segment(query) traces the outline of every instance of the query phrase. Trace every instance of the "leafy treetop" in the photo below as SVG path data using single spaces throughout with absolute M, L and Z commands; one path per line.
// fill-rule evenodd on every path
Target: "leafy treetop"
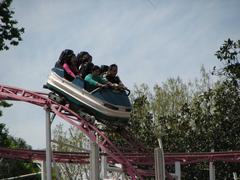
M 214 74 L 224 76 L 232 80 L 236 85 L 237 80 L 240 80 L 240 65 L 239 61 L 240 49 L 240 40 L 237 40 L 235 43 L 233 40 L 229 39 L 227 40 L 225 40 L 223 44 L 220 48 L 215 54 L 218 59 L 223 63 L 223 67 L 221 68 L 216 69 L 216 67 L 214 67 L 213 75 Z
M 14 11 L 10 10 L 10 6 L 12 2 L 12 0 L 2 0 L 4 1 L 0 2 L 0 50 L 8 50 L 10 45 L 17 46 L 22 39 L 21 36 L 24 32 L 24 28 L 19 28 L 16 26 L 18 22 L 15 20 L 13 18 Z

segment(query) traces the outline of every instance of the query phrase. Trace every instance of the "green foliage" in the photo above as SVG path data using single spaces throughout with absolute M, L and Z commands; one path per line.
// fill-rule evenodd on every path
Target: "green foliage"
M 216 69 L 216 67 L 214 67 L 214 71 L 213 72 L 214 74 L 224 76 L 231 79 L 236 85 L 236 80 L 239 80 L 240 78 L 240 65 L 239 61 L 240 47 L 240 40 L 237 40 L 235 43 L 233 40 L 229 39 L 226 41 L 224 41 L 224 43 L 216 53 L 217 54 L 215 54 L 220 62 L 222 62 L 223 66 L 223 67 Z
M 1 106 L 2 107 L 9 107 L 13 104 L 10 104 L 5 101 L 0 101 L 0 116 L 2 116 Z
M 17 176 L 31 173 L 35 172 L 39 172 L 39 169 L 36 164 L 28 163 L 30 162 L 25 162 L 21 160 L 17 160 L 1 158 L 0 163 L 0 179 L 5 178 Z M 32 148 L 28 145 L 26 143 L 23 139 L 19 138 L 11 137 L 13 136 L 9 135 L 8 130 L 5 126 L 5 124 L 0 123 L 0 147 L 5 147 L 14 149 L 17 148 L 27 149 L 31 149 Z M 38 175 L 36 176 L 32 176 L 25 179 L 40 179 L 40 176 Z
M 180 78 L 175 79 L 171 78 L 172 79 L 168 79 L 166 83 L 163 83 L 162 87 L 158 85 L 155 86 L 153 93 L 150 92 L 148 86 L 143 84 L 139 87 L 135 86 L 132 97 L 133 101 L 133 109 L 131 119 L 130 118 L 131 129 L 133 133 L 139 136 L 139 137 L 145 145 L 147 147 L 152 149 L 158 146 L 157 139 L 163 137 L 164 145 L 167 142 L 171 142 L 169 147 L 172 151 L 176 150 L 176 145 L 177 141 L 175 142 L 173 137 L 178 136 L 182 129 L 180 126 L 187 128 L 184 121 L 179 121 L 180 115 L 180 110 L 185 107 L 189 100 L 189 92 L 187 91 L 187 87 Z
M 84 146 L 89 142 L 85 135 L 78 129 L 75 127 L 71 126 L 68 130 L 64 130 L 63 125 L 64 124 L 60 124 L 58 125 L 57 125 L 53 132 L 53 136 L 56 143 L 53 146 L 53 150 L 57 151 L 70 152 L 83 152 L 85 147 Z M 68 163 L 70 164 L 64 163 L 57 163 L 58 170 L 62 179 L 86 179 L 86 176 L 89 180 L 89 168 L 90 168 L 88 164 L 74 164 Z
M 26 162 L 19 160 L 15 160 L 11 159 L 1 158 L 0 161 L 0 179 L 5 178 L 17 176 L 31 173 L 35 172 L 39 172 L 39 169 L 36 164 L 31 164 L 33 163 Z M 7 129 L 5 124 L 1 123 L 0 124 L 0 147 L 5 147 L 14 149 L 15 148 L 30 149 L 32 148 L 28 145 L 26 143 L 23 139 L 19 138 L 16 138 L 10 135 L 8 129 Z M 12 105 L 4 101 L 0 101 L 0 107 L 9 107 Z M 24 179 L 40 179 L 40 174 L 36 176 L 27 177 Z M 0 117 L 2 116 L 2 112 L 0 109 Z
M 1 106 L 4 107 L 10 107 L 12 105 L 10 104 L 5 101 L 0 101 L 0 108 Z
M 0 50 L 8 50 L 10 45 L 17 46 L 22 39 L 21 36 L 24 32 L 24 28 L 19 28 L 16 26 L 18 22 L 15 20 L 13 18 L 14 11 L 10 10 L 10 6 L 12 2 L 12 0 L 2 0 L 2 2 L 0 2 Z
M 14 160 L 2 159 L 0 165 L 0 178 L 2 179 L 21 175 L 28 174 L 32 173 L 39 172 L 39 169 L 36 164 L 32 164 L 28 162 L 25 162 L 21 160 Z M 30 180 L 39 180 L 41 179 L 40 175 L 34 175 L 36 176 L 25 177 L 25 179 Z
M 147 147 L 153 148 L 157 146 L 156 139 L 162 137 L 164 152 L 208 152 L 212 150 L 219 151 L 232 151 L 240 149 L 240 143 L 239 133 L 240 126 L 239 122 L 240 116 L 240 102 L 239 89 L 229 81 L 220 81 L 212 84 L 208 73 L 202 68 L 201 70 L 202 76 L 200 80 L 196 80 L 195 83 L 183 83 L 180 78 L 172 79 L 168 79 L 162 86 L 156 85 L 151 93 L 148 87 L 144 85 L 135 88 L 133 92 L 133 115 L 131 121 L 133 125 L 131 130 L 143 140 Z M 208 163 L 199 163 L 201 164 L 183 165 L 182 172 L 184 179 L 208 179 Z M 235 163 L 218 162 L 216 165 L 216 179 L 232 178 L 232 172 L 240 173 L 239 169 L 240 165 Z M 151 113 L 152 117 L 147 114 Z
M 10 147 L 11 143 L 12 138 L 13 139 L 12 137 L 9 137 L 9 134 L 8 129 L 7 129 L 5 124 L 1 123 L 0 124 L 0 147 Z M 2 110 L 1 112 L 2 107 L 4 108 L 9 107 L 12 105 L 10 104 L 5 101 L 0 101 L 0 118 L 2 115 Z
M 157 118 L 161 116 L 170 116 L 178 113 L 182 106 L 184 104 L 188 102 L 188 96 L 187 87 L 182 81 L 180 78 L 175 79 L 171 78 L 170 78 L 160 87 L 159 85 L 155 85 L 154 90 L 154 97 L 153 101 L 152 106 L 154 113 Z
M 151 109 L 151 105 L 149 99 L 151 98 L 151 94 L 149 92 L 147 85 L 143 84 L 138 88 L 136 85 L 131 97 L 133 106 L 133 109 L 131 115 L 130 121 L 130 125 L 131 129 L 130 128 L 131 133 L 136 135 L 139 140 L 144 144 L 146 148 L 152 148 L 152 147 L 157 145 L 157 140 L 153 130 L 155 125 L 154 123 L 152 114 Z
M 191 122 L 192 120 L 192 129 L 186 132 L 190 134 L 186 138 L 184 144 L 186 144 L 186 151 L 193 152 L 208 152 L 213 149 L 216 151 L 232 151 L 240 149 L 239 137 L 238 137 L 240 125 L 239 125 L 238 121 L 240 117 L 240 108 L 238 104 L 240 103 L 239 90 L 230 82 L 226 81 L 224 82 L 219 82 L 211 89 L 202 93 L 201 95 L 194 97 L 194 98 L 188 110 L 188 117 Z M 216 172 L 216 179 L 229 179 L 232 175 L 233 172 L 240 172 L 236 167 L 237 166 L 239 170 L 240 164 L 220 162 L 216 164 L 217 171 Z M 195 173 L 195 175 L 191 174 L 185 176 L 189 179 L 195 176 L 201 179 L 205 179 L 201 173 Z M 192 166 L 188 171 L 192 172 L 193 168 Z M 206 166 L 207 169 L 207 163 Z
M 5 128 L 5 124 L 0 123 L 0 147 L 7 147 L 11 145 L 9 144 L 11 144 L 9 139 L 8 136 L 8 129 Z

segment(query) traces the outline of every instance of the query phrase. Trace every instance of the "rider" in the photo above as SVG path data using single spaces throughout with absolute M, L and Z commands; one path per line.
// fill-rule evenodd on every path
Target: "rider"
M 62 70 L 63 66 L 63 65 L 67 59 L 73 55 L 71 54 L 74 54 L 73 50 L 69 49 L 66 49 L 62 51 L 57 62 L 55 64 L 56 69 L 57 68 L 61 68 Z
M 90 74 L 92 71 L 92 69 L 94 65 L 92 62 L 92 57 L 89 53 L 85 52 L 82 52 L 81 65 L 80 70 L 80 74 L 83 80 L 88 74 Z
M 100 70 L 100 75 L 101 77 L 105 77 L 105 75 L 107 72 L 109 68 L 109 66 L 107 65 L 101 65 Z
M 126 89 L 126 88 L 123 83 L 122 83 L 120 79 L 117 75 L 118 71 L 118 66 L 115 64 L 111 64 L 113 65 L 110 65 L 108 70 L 106 74 L 105 73 L 104 78 L 113 84 L 117 85 L 118 88 L 122 89 Z
M 56 61 L 55 67 L 60 68 L 64 70 L 64 78 L 68 80 L 68 81 L 72 81 L 76 78 L 77 74 L 76 69 L 76 64 L 77 60 L 75 55 L 73 51 L 69 49 L 65 49 L 61 54 L 57 62 Z
M 92 71 L 93 72 L 89 74 L 84 78 L 85 82 L 85 89 L 90 92 L 99 87 L 101 88 L 103 87 L 107 87 L 107 86 L 112 84 L 105 79 L 100 76 L 100 67 L 96 65 L 94 65 Z

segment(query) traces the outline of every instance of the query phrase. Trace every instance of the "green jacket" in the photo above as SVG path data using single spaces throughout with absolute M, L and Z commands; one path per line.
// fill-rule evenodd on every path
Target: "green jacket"
M 88 91 L 92 91 L 97 88 L 97 83 L 106 84 L 107 82 L 105 79 L 100 76 L 94 76 L 91 74 L 89 74 L 84 78 L 85 82 L 85 89 Z

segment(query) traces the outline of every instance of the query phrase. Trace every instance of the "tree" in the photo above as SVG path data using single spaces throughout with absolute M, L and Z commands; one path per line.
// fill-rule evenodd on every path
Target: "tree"
M 5 127 L 5 124 L 1 123 L 0 124 L 0 147 L 6 147 L 10 146 L 10 142 L 8 136 L 8 131 Z M 1 107 L 9 107 L 12 105 L 10 104 L 5 101 L 0 101 L 0 118 L 2 115 Z
M 158 146 L 157 138 L 163 138 L 164 145 L 168 144 L 163 148 L 167 148 L 167 150 L 175 151 L 177 150 L 169 147 L 175 146 L 175 141 L 178 142 L 179 134 L 182 129 L 179 129 L 179 127 L 182 122 L 179 122 L 179 115 L 181 110 L 184 106 L 189 100 L 189 93 L 187 87 L 180 78 L 175 79 L 169 78 L 162 86 L 156 85 L 154 86 L 153 93 L 151 93 L 147 85 L 144 84 L 139 87 L 135 86 L 135 89 L 133 90 L 132 99 L 133 108 L 130 121 L 131 125 L 131 131 L 138 136 L 138 139 L 141 139 L 145 146 L 152 149 Z
M 0 161 L 0 179 L 17 176 L 31 173 L 38 172 L 39 172 L 39 169 L 36 164 L 33 164 L 29 162 L 25 162 L 21 160 L 15 160 L 11 159 L 1 158 Z M 23 139 L 19 138 L 11 137 L 13 136 L 9 135 L 8 130 L 5 125 L 6 124 L 0 123 L 0 146 L 14 149 L 15 148 L 30 149 L 32 148 L 28 145 L 26 143 Z M 38 175 L 36 176 L 26 177 L 26 179 L 40 179 L 40 176 Z
M 84 148 L 84 143 L 88 142 L 88 140 L 80 130 L 75 127 L 71 126 L 68 130 L 64 130 L 63 128 L 63 124 L 58 124 L 54 130 L 53 135 L 54 139 L 57 143 L 53 145 L 53 150 L 57 151 L 70 152 L 82 152 Z M 89 164 L 74 164 L 68 163 L 70 164 L 64 163 L 57 163 L 57 167 L 60 174 L 63 179 L 89 179 L 89 168 L 90 168 Z
M 1 158 L 0 159 L 0 179 L 27 174 L 35 172 L 39 172 L 39 168 L 34 164 L 27 162 L 16 160 Z M 19 138 L 16 138 L 10 135 L 9 134 L 8 129 L 7 129 L 5 124 L 1 123 L 0 124 L 0 147 L 15 148 L 19 148 L 30 149 L 32 148 L 28 145 L 26 143 L 23 139 Z M 0 101 L 0 107 L 9 107 L 12 105 L 4 101 Z M 31 176 L 31 178 L 25 178 L 28 179 L 40 179 L 40 178 L 39 174 L 38 176 Z M 0 108 L 0 117 L 2 116 L 2 112 Z
M 15 20 L 13 18 L 14 11 L 10 10 L 10 6 L 12 2 L 12 0 L 2 0 L 0 3 L 0 51 L 3 50 L 8 50 L 10 45 L 16 46 L 20 43 L 18 42 L 22 40 L 21 36 L 24 32 L 24 28 L 18 28 L 17 26 L 18 22 Z
M 152 94 L 146 85 L 135 88 L 133 96 L 133 115 L 131 121 L 134 122 L 132 127 L 135 134 L 139 136 L 148 147 L 156 147 L 156 142 L 152 139 L 156 139 L 161 136 L 165 152 L 208 152 L 213 149 L 216 151 L 230 151 L 239 150 L 240 146 L 240 140 L 238 136 L 240 127 L 238 121 L 240 118 L 240 109 L 239 105 L 240 101 L 239 92 L 238 88 L 229 81 L 221 81 L 211 84 L 209 74 L 202 68 L 202 78 L 194 83 L 184 84 L 180 78 L 167 80 L 162 86 L 156 85 Z M 198 163 L 200 164 L 186 165 L 182 166 L 182 174 L 184 174 L 184 179 L 208 179 L 208 163 Z M 240 173 L 238 164 L 232 163 L 218 162 L 216 165 L 216 179 L 228 179 L 232 178 L 232 172 Z M 147 116 L 150 111 L 154 117 Z M 145 128 L 147 121 L 150 128 Z M 143 137 L 144 135 L 148 136 L 150 133 L 150 137 Z M 166 167 L 169 170 L 173 167 Z
M 217 58 L 223 65 L 224 66 L 217 69 L 215 66 L 214 69 L 213 74 L 224 76 L 231 79 L 235 84 L 236 85 L 238 79 L 239 81 L 240 77 L 240 65 L 239 61 L 240 49 L 240 40 L 237 40 L 235 43 L 233 40 L 229 39 L 225 41 L 224 42 L 223 44 L 220 48 L 215 54 Z
M 208 152 L 212 150 L 219 151 L 230 151 L 239 150 L 240 146 L 239 141 L 240 140 L 238 136 L 240 126 L 238 122 L 240 115 L 240 106 L 239 108 L 240 99 L 239 95 L 238 88 L 228 81 L 223 82 L 217 82 L 214 87 L 204 92 L 200 95 L 195 97 L 193 101 L 185 114 L 188 114 L 187 118 L 189 118 L 192 122 L 192 129 L 184 133 L 188 134 L 185 139 L 188 148 L 185 149 L 190 152 Z M 233 163 L 218 162 L 216 165 L 216 179 L 228 179 L 232 178 L 232 173 L 235 172 L 240 173 L 239 169 L 240 165 Z M 195 177 L 199 179 L 206 179 L 208 175 L 206 171 L 202 171 L 197 170 L 198 168 L 203 169 L 207 169 L 208 165 L 203 163 L 198 167 L 186 167 L 186 171 L 194 173 L 188 173 L 188 179 Z
M 154 133 L 154 123 L 150 105 L 150 99 L 152 95 L 149 91 L 149 87 L 145 84 L 143 84 L 139 87 L 135 86 L 133 92 L 131 96 L 131 99 L 133 106 L 130 119 L 130 129 L 129 129 L 131 133 L 136 135 L 136 138 L 142 142 L 145 146 L 147 148 L 152 149 L 154 145 L 155 147 L 157 144 L 157 139 Z

